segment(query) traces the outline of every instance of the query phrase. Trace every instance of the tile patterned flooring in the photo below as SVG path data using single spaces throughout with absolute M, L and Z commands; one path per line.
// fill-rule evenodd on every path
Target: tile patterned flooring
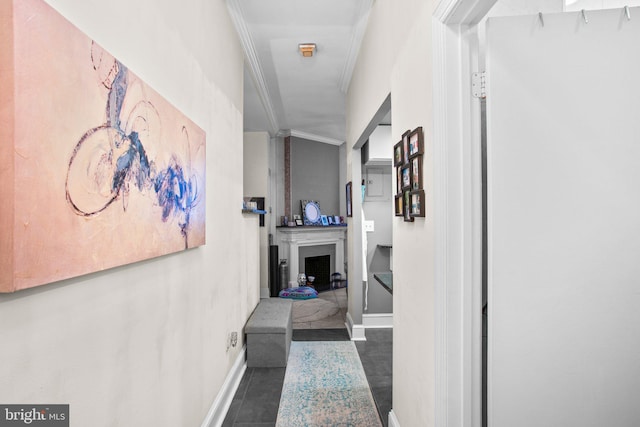
M 284 380 L 285 368 L 247 368 L 223 423 L 223 427 L 275 427 L 280 397 Z M 356 346 L 384 427 L 388 426 L 388 414 L 391 408 L 392 329 L 367 329 L 365 334 L 368 341 L 356 342 Z M 294 330 L 293 340 L 349 340 L 346 329 L 341 330 L 329 329 L 311 329 Z

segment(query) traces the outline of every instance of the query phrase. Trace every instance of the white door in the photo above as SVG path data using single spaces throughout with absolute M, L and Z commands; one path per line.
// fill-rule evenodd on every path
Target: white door
M 487 26 L 488 246 L 489 337 L 488 362 L 488 410 L 490 427 L 606 426 L 633 427 L 640 426 L 640 8 L 631 8 L 629 20 L 623 9 L 546 15 L 489 19 Z

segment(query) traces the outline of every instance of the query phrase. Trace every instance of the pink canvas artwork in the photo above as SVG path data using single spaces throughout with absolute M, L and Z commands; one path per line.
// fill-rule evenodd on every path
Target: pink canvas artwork
M 205 132 L 115 58 L 41 0 L 9 0 L 0 2 L 0 100 L 0 197 L 0 292 L 12 292 L 175 252 L 205 244 Z

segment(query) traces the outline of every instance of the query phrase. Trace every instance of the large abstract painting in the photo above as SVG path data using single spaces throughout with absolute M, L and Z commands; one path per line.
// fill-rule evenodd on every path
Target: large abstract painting
M 84 34 L 42 0 L 5 0 L 0 3 L 0 194 L 0 292 L 11 292 L 196 247 L 205 244 L 205 132 L 153 90 L 123 64 Z

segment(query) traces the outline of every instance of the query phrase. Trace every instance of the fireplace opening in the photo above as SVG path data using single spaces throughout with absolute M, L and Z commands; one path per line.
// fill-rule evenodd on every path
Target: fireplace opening
M 330 255 L 324 255 L 320 256 L 305 257 L 304 261 L 304 271 L 307 276 L 314 276 L 315 278 L 313 285 L 318 292 L 325 291 L 330 289 L 330 278 L 331 274 L 330 267 Z

